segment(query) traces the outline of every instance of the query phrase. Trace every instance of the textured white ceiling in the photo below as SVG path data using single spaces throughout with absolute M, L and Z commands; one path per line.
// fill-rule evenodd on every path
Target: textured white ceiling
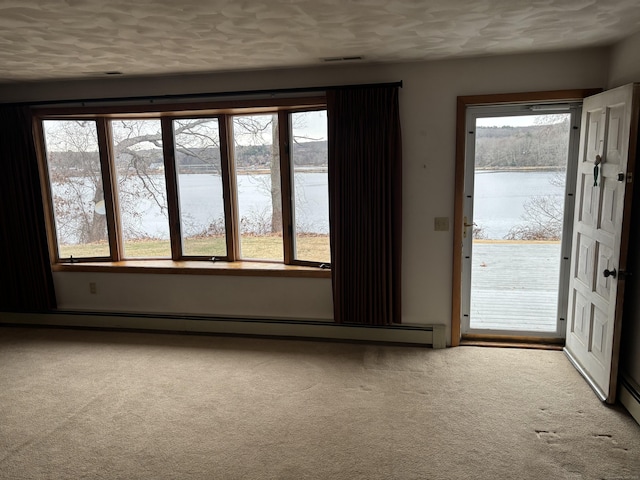
M 160 74 L 316 65 L 325 57 L 363 56 L 365 62 L 405 61 L 564 49 L 611 44 L 640 30 L 640 0 L 190 0 L 0 0 L 0 82 L 82 77 L 116 71 L 129 75 Z

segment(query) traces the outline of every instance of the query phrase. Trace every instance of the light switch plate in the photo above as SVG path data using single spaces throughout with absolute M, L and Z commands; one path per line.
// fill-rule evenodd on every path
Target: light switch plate
M 434 222 L 434 230 L 437 231 L 449 231 L 449 217 L 435 217 Z

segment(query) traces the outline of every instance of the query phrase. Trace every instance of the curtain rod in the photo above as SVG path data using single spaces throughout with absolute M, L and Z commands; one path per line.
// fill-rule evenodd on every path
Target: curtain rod
M 373 87 L 403 87 L 403 81 L 395 82 L 367 84 L 338 85 L 309 87 L 239 91 L 210 93 L 175 94 L 159 95 L 118 97 L 104 98 L 80 99 L 53 100 L 29 102 L 14 102 L 0 103 L 4 105 L 27 106 L 53 106 L 73 104 L 83 104 L 87 103 L 97 105 L 105 103 L 120 102 L 144 102 L 153 103 L 157 101 L 186 100 L 195 99 L 220 98 L 238 96 L 271 95 L 290 94 L 295 94 L 319 92 L 330 90 Z

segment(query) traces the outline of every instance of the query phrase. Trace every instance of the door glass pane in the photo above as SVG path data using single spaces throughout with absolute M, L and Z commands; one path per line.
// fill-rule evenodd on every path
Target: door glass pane
M 58 254 L 60 258 L 77 258 L 108 257 L 110 253 L 107 230 L 102 181 L 96 126 L 95 121 L 83 120 L 44 120 L 43 124 L 47 161 L 58 246 Z
M 218 119 L 181 119 L 173 121 L 175 144 L 175 156 L 178 179 L 178 191 L 183 254 L 189 256 L 227 256 L 225 225 Z
M 291 128 L 293 140 L 291 151 L 291 160 L 293 171 L 293 197 L 295 248 L 294 259 L 330 263 L 329 232 L 328 201 L 328 157 L 327 134 L 327 115 L 325 110 L 319 111 L 292 113 L 291 118 Z
M 473 229 L 470 322 L 471 329 L 547 332 L 556 332 L 561 258 L 561 244 L 564 216 L 565 182 L 569 148 L 570 114 L 524 115 L 512 117 L 478 118 L 476 124 L 475 165 L 473 207 Z
M 159 120 L 127 120 L 112 120 L 112 130 L 119 209 L 123 236 L 124 254 L 126 258 L 145 258 L 170 257 L 171 255 L 162 145 L 161 125 Z
M 282 209 L 277 115 L 257 115 L 235 116 L 233 120 L 234 153 L 236 175 L 241 257 L 246 259 L 283 260 L 282 223 Z

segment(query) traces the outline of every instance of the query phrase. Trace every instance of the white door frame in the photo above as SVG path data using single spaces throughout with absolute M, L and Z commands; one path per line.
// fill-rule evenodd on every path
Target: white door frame
M 583 98 L 602 92 L 601 88 L 592 88 L 588 89 L 582 89 L 496 94 L 457 96 L 456 105 L 456 143 L 455 166 L 455 188 L 454 207 L 452 273 L 451 333 L 450 346 L 460 346 L 461 338 L 461 298 L 462 268 L 463 258 L 462 254 L 464 190 L 466 131 L 466 112 L 469 107 L 481 105 L 487 105 L 537 103 L 581 102 Z
M 510 105 L 485 105 L 468 107 L 466 113 L 466 149 L 464 189 L 463 224 L 461 315 L 460 322 L 462 335 L 469 335 L 527 337 L 554 339 L 564 339 L 566 329 L 567 295 L 568 290 L 575 191 L 575 183 L 580 132 L 581 102 L 536 103 Z M 472 250 L 472 237 L 469 225 L 473 224 L 474 184 L 475 162 L 475 140 L 476 120 L 480 118 L 551 114 L 558 113 L 570 114 L 570 125 L 564 208 L 564 222 L 561 246 L 559 284 L 556 329 L 551 332 L 540 332 L 517 330 L 504 330 L 474 329 L 470 327 L 470 309 Z

